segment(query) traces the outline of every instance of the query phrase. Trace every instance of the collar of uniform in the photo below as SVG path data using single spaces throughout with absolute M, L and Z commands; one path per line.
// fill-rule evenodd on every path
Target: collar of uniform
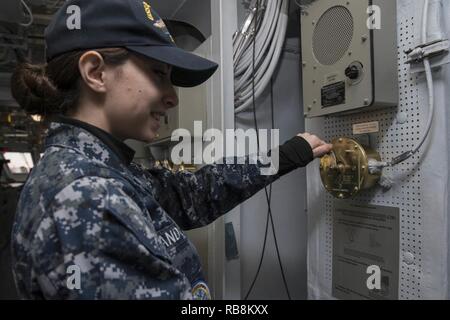
M 76 148 L 85 153 L 88 157 L 96 159 L 104 163 L 111 161 L 111 155 L 117 157 L 124 164 L 128 166 L 134 158 L 135 151 L 109 133 L 99 128 L 82 121 L 58 115 L 53 120 L 50 124 L 46 140 L 46 147 L 53 144 L 62 144 Z M 98 139 L 102 143 L 98 144 Z M 72 131 L 68 132 L 70 128 Z

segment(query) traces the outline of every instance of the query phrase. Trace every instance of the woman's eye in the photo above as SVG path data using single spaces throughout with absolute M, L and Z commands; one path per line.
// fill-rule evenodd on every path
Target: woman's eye
M 159 70 L 155 70 L 155 73 L 162 78 L 163 78 L 167 77 L 167 73 L 166 73 L 163 71 Z

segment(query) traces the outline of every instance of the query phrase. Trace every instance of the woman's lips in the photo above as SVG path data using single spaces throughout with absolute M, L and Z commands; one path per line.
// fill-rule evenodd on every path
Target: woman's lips
M 159 129 L 161 125 L 160 124 L 161 117 L 164 117 L 165 115 L 165 113 L 161 112 L 151 112 L 151 116 L 154 121 L 155 119 L 157 129 Z
M 151 112 L 152 119 L 153 117 L 155 120 L 159 122 L 162 116 L 164 116 L 164 114 L 159 112 Z

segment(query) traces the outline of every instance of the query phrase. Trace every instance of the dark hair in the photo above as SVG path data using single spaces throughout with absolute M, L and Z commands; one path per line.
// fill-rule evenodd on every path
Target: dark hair
M 63 54 L 53 59 L 46 64 L 32 64 L 27 61 L 18 64 L 11 78 L 11 92 L 14 98 L 25 111 L 31 115 L 39 115 L 45 118 L 52 115 L 57 114 L 65 115 L 67 111 L 76 108 L 80 94 L 80 87 L 81 77 L 78 65 L 80 57 L 88 50 L 81 50 Z M 92 49 L 101 54 L 106 64 L 111 65 L 120 65 L 126 62 L 130 55 L 129 51 L 124 48 L 107 48 L 103 49 Z

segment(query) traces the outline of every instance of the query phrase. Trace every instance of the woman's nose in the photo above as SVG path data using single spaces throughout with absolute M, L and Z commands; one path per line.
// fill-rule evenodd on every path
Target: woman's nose
M 179 102 L 178 96 L 176 91 L 174 87 L 171 84 L 170 87 L 167 92 L 164 96 L 163 101 L 164 105 L 169 109 L 177 106 Z

